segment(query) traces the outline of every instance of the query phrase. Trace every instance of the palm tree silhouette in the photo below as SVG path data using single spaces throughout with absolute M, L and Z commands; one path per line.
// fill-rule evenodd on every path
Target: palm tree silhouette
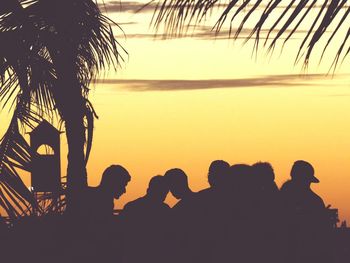
M 277 43 L 282 42 L 282 46 L 296 34 L 303 34 L 295 62 L 302 60 L 305 67 L 309 65 L 310 58 L 317 44 L 321 45 L 322 51 L 320 58 L 320 63 L 324 55 L 330 45 L 338 49 L 330 67 L 335 70 L 337 66 L 350 52 L 350 46 L 347 42 L 350 35 L 350 30 L 348 27 L 350 7 L 346 0 L 303 0 L 299 1 L 293 0 L 288 1 L 276 0 L 232 0 L 225 2 L 218 0 L 195 0 L 191 1 L 177 0 L 165 0 L 157 4 L 153 22 L 158 30 L 163 24 L 168 34 L 180 34 L 190 27 L 189 26 L 203 22 L 207 16 L 213 15 L 212 9 L 219 9 L 223 10 L 219 15 L 212 29 L 216 34 L 220 31 L 228 19 L 230 20 L 228 34 L 235 39 L 242 35 L 244 28 L 249 31 L 245 41 L 255 38 L 255 49 L 257 50 L 261 41 L 263 46 L 267 47 L 269 51 L 273 51 Z M 248 22 L 253 22 L 254 26 L 249 28 Z
M 30 194 L 19 178 L 15 167 L 30 171 L 30 150 L 18 129 L 18 122 L 33 128 L 44 116 L 57 114 L 65 124 L 68 148 L 67 186 L 71 205 L 78 203 L 80 192 L 87 186 L 86 163 L 88 159 L 92 142 L 93 121 L 96 115 L 92 106 L 88 99 L 90 82 L 96 78 L 100 71 L 111 65 L 115 70 L 121 59 L 120 51 L 125 52 L 114 37 L 111 27 L 112 21 L 101 13 L 96 3 L 92 0 L 2 0 L 0 8 L 0 101 L 5 104 L 12 103 L 15 108 L 13 117 L 9 128 L 1 142 L 0 151 L 0 183 L 2 187 L 0 191 L 0 206 L 4 207 L 10 216 L 15 216 L 22 211 L 30 200 Z M 6 201 L 10 193 L 12 202 Z

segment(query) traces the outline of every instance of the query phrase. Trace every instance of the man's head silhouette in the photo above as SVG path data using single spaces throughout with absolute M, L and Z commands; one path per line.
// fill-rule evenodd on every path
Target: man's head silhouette
M 175 198 L 180 199 L 181 199 L 187 195 L 187 194 L 192 192 L 189 187 L 188 184 L 188 178 L 184 171 L 178 168 L 174 168 L 167 171 L 164 176 L 166 177 L 169 183 L 170 191 Z
M 158 175 L 153 177 L 152 177 L 149 183 L 149 185 L 147 191 L 147 197 L 148 197 L 156 201 L 161 201 L 162 203 L 165 199 L 169 191 L 169 185 L 165 177 L 160 175 Z
M 226 177 L 229 170 L 230 166 L 226 161 L 220 160 L 214 160 L 210 165 L 208 173 L 208 181 L 211 187 L 216 187 L 224 184 L 225 178 Z
M 304 183 L 308 184 L 313 183 L 319 183 L 319 181 L 314 175 L 314 170 L 313 166 L 309 163 L 305 161 L 301 160 L 299 160 L 295 162 L 294 163 L 291 170 L 291 177 L 293 181 L 300 183 Z
M 267 162 L 258 162 L 252 165 L 254 176 L 256 176 L 259 181 L 260 182 L 264 184 L 265 183 L 267 183 L 274 182 L 275 178 L 275 176 L 273 168 L 271 164 Z
M 120 196 L 126 192 L 126 187 L 128 183 L 131 179 L 130 175 L 126 169 L 120 165 L 112 165 L 105 169 L 105 170 L 102 175 L 101 183 L 100 184 L 100 188 L 105 192 L 111 194 L 114 198 L 118 199 Z

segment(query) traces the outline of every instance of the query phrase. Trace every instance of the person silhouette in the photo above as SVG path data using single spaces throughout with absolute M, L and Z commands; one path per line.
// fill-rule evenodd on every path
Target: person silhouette
M 170 241 L 172 249 L 176 249 L 177 253 L 173 253 L 172 262 L 192 262 L 193 256 L 192 249 L 192 245 L 194 241 L 194 234 L 193 230 L 198 218 L 196 199 L 196 195 L 190 188 L 188 184 L 188 178 L 185 172 L 178 168 L 174 168 L 167 171 L 164 175 L 168 181 L 170 189 L 170 191 L 175 198 L 179 200 L 173 207 L 171 210 L 171 221 L 172 229 Z
M 146 195 L 126 204 L 120 215 L 120 221 L 124 230 L 125 248 L 123 259 L 123 262 L 128 263 L 151 262 L 167 262 L 167 248 L 165 245 L 166 237 L 168 233 L 168 228 L 170 213 L 170 208 L 164 201 L 169 191 L 169 187 L 168 182 L 164 176 L 157 175 L 150 180 Z
M 279 195 L 279 190 L 275 182 L 275 176 L 273 168 L 271 164 L 267 162 L 256 162 L 252 167 L 254 176 L 257 186 L 255 190 L 256 191 L 257 209 L 255 218 L 259 220 L 254 224 L 256 227 L 256 234 L 255 239 L 257 255 L 259 255 L 261 262 L 279 262 L 281 253 L 280 245 L 281 247 L 281 218 L 280 214 L 281 207 Z
M 267 193 L 277 193 L 279 190 L 275 182 L 275 176 L 273 168 L 271 164 L 267 162 L 258 162 L 254 164 L 253 163 L 252 167 L 254 175 L 255 176 L 260 189 L 260 191 Z
M 175 198 L 179 200 L 177 204 L 172 208 L 174 209 L 181 208 L 187 200 L 193 198 L 194 194 L 194 193 L 190 188 L 188 184 L 188 178 L 185 172 L 182 170 L 178 168 L 175 168 L 168 170 L 164 175 L 166 179 L 167 179 L 169 183 L 169 187 L 170 191 Z
M 230 167 L 229 163 L 225 162 L 227 161 L 219 160 L 215 160 L 210 164 L 208 172 L 208 182 L 211 188 L 213 189 L 215 188 L 224 186 L 226 177 L 227 177 L 228 171 Z
M 311 183 L 319 183 L 319 179 L 315 177 L 313 165 L 303 160 L 298 160 L 293 165 L 291 171 L 291 179 L 283 184 L 280 191 L 285 211 L 285 220 L 287 224 L 287 239 L 288 249 L 286 257 L 292 262 L 310 262 L 314 263 L 325 262 L 331 262 L 326 243 L 328 242 L 328 229 L 329 225 L 327 221 L 327 211 L 323 201 L 311 188 Z
M 210 165 L 208 171 L 208 179 L 209 187 L 200 191 L 196 194 L 197 203 L 198 219 L 195 228 L 196 241 L 193 248 L 195 257 L 194 262 L 202 263 L 217 262 L 216 254 L 221 249 L 217 247 L 221 245 L 219 241 L 223 239 L 222 238 L 225 224 L 222 222 L 226 220 L 227 204 L 227 200 L 225 197 L 225 190 L 230 166 L 226 161 L 220 160 L 214 160 Z
M 314 176 L 314 169 L 311 164 L 307 162 L 302 160 L 297 160 L 293 165 L 291 171 L 291 179 L 283 184 L 281 188 L 281 192 L 286 206 L 294 210 L 291 212 L 301 215 L 306 216 L 309 221 L 318 220 L 320 216 L 324 219 L 323 215 L 325 214 L 325 205 L 321 197 L 311 190 L 311 183 L 319 183 L 319 179 Z
M 77 261 L 92 262 L 111 262 L 113 259 L 112 255 L 121 241 L 117 239 L 118 236 L 116 226 L 116 221 L 114 215 L 114 199 L 119 199 L 126 191 L 126 187 L 131 179 L 129 172 L 122 165 L 111 165 L 105 169 L 102 175 L 100 183 L 97 187 L 87 187 L 84 194 L 84 202 L 80 207 L 79 213 L 68 214 L 67 226 L 67 235 L 71 237 L 66 243 L 67 249 L 70 253 Z
M 126 187 L 131 179 L 129 172 L 121 165 L 112 165 L 104 170 L 99 186 L 95 187 L 89 187 L 86 194 L 86 203 L 89 208 L 87 208 L 88 213 L 91 213 L 90 216 L 96 215 L 97 218 L 93 218 L 95 219 L 104 220 L 113 216 L 114 208 L 114 199 L 119 199 L 126 191 Z
M 201 213 L 207 220 L 202 220 L 202 224 L 207 224 L 211 219 L 208 217 L 212 216 L 216 218 L 216 211 L 221 211 L 223 203 L 221 202 L 224 197 L 222 196 L 225 191 L 224 190 L 227 186 L 228 176 L 230 165 L 226 161 L 220 160 L 214 160 L 210 165 L 208 171 L 208 179 L 209 187 L 198 192 L 196 195 L 197 202 Z

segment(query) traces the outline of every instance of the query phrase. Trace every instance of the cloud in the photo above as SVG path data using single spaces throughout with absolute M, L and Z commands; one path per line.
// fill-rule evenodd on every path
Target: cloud
M 99 6 L 101 11 L 104 12 L 114 12 L 118 13 L 121 12 L 138 13 L 143 12 L 141 13 L 151 12 L 153 13 L 157 7 L 160 7 L 163 3 L 163 1 L 153 1 L 149 0 L 147 3 L 143 2 L 133 1 L 110 1 L 109 3 L 101 4 Z M 227 4 L 216 3 L 215 8 L 226 8 Z
M 237 27 L 231 28 L 231 36 L 229 29 L 229 23 L 225 23 L 219 32 L 215 32 L 215 29 L 211 26 L 196 25 L 192 24 L 184 26 L 182 32 L 177 31 L 173 32 L 167 28 L 165 24 L 161 24 L 159 30 L 154 29 L 154 33 L 137 33 L 127 34 L 127 38 L 133 38 L 156 39 L 160 40 L 184 38 L 190 38 L 206 40 L 222 40 L 233 39 L 234 35 L 238 28 Z M 112 1 L 100 6 L 102 11 L 109 12 L 137 13 L 154 12 L 158 4 L 158 1 L 148 2 L 149 3 L 134 1 Z M 236 39 L 245 39 L 249 36 L 253 29 L 254 28 L 244 28 Z M 309 31 L 298 29 L 293 35 L 292 39 L 299 38 L 298 34 L 305 34 Z M 265 28 L 260 31 L 260 37 L 263 41 L 269 31 L 269 30 Z M 278 39 L 283 40 L 291 33 L 292 29 L 287 28 L 284 32 L 284 35 Z M 271 33 L 271 37 L 275 36 L 279 30 L 279 28 L 275 28 Z M 222 3 L 215 5 L 219 8 L 223 8 L 228 5 Z M 151 23 L 151 19 L 148 21 L 144 21 L 144 23 L 149 25 Z M 255 33 L 250 39 L 256 39 Z M 132 22 L 129 24 L 137 24 L 137 22 Z M 116 37 L 120 37 L 118 34 Z M 127 25 L 128 23 L 123 24 Z
M 141 12 L 145 13 L 146 12 L 154 12 L 157 6 L 161 6 L 164 2 L 165 1 L 156 1 L 158 0 L 153 1 L 149 0 L 148 2 L 128 1 L 118 1 L 114 0 L 116 1 L 111 1 L 107 3 L 101 4 L 99 6 L 103 13 L 104 12 L 118 12 L 116 13 L 123 12 L 136 13 Z M 214 6 L 215 9 L 220 9 L 224 10 L 228 5 L 227 3 L 216 3 Z M 275 8 L 280 9 L 278 8 L 284 9 L 288 6 L 286 5 L 280 5 Z M 259 6 L 259 9 L 264 9 L 268 6 L 263 4 Z M 238 3 L 236 7 L 239 6 Z M 295 9 L 296 5 L 294 5 Z M 170 6 L 169 3 L 168 6 Z
M 138 23 L 134 21 L 130 21 L 128 22 L 120 22 L 116 23 L 120 26 L 124 26 L 133 25 L 139 24 Z
M 102 12 L 128 12 L 132 13 L 143 12 L 154 12 L 156 7 L 161 5 L 165 2 L 161 0 L 155 0 L 153 1 L 149 0 L 148 2 L 128 1 L 115 0 L 107 3 L 101 4 L 99 6 Z M 214 5 L 214 9 L 224 10 L 228 5 L 228 3 L 224 3 L 216 2 Z M 289 6 L 281 3 L 275 8 L 284 10 Z M 267 7 L 266 3 L 261 3 L 258 8 L 258 10 L 263 10 Z M 236 4 L 236 7 L 231 10 L 232 16 L 237 8 L 238 8 L 239 4 Z M 294 10 L 297 6 L 297 4 L 293 4 L 290 10 Z M 313 7 L 316 8 L 321 8 L 322 4 L 318 4 Z M 254 4 L 248 5 L 246 8 L 247 9 L 251 8 Z M 309 7 L 309 3 L 305 8 Z M 172 4 L 168 4 L 169 7 Z
M 97 80 L 96 83 L 111 85 L 119 89 L 126 89 L 132 91 L 166 91 L 189 90 L 214 89 L 221 88 L 237 88 L 260 87 L 286 87 L 309 86 L 320 86 L 320 83 L 316 83 L 315 80 L 325 79 L 325 74 L 310 74 L 306 76 L 295 74 L 291 74 L 289 75 L 276 75 L 251 78 L 231 79 L 219 79 L 197 80 L 150 80 L 130 79 L 126 80 L 118 79 L 111 79 Z
M 112 1 L 99 6 L 103 13 L 104 12 L 127 12 L 131 13 L 144 12 L 153 12 L 158 4 L 155 2 L 145 3 L 134 1 Z
M 152 33 L 142 33 L 126 34 L 126 38 L 137 38 L 159 40 L 164 40 L 184 38 L 188 38 L 200 40 L 233 40 L 237 28 L 232 28 L 231 33 L 229 29 L 222 29 L 217 32 L 210 26 L 190 25 L 185 29 L 181 32 L 176 32 L 174 33 L 170 32 L 160 33 L 162 30 Z M 253 29 L 249 28 L 244 28 L 246 29 L 242 29 L 239 35 L 236 39 L 246 40 L 251 33 Z M 260 31 L 260 39 L 263 43 L 265 41 L 265 37 L 268 32 L 267 28 Z M 290 32 L 290 30 L 285 30 L 285 36 L 279 37 L 280 40 L 284 40 Z M 273 30 L 269 40 L 271 40 L 278 30 Z M 295 33 L 299 33 L 303 34 L 307 31 L 300 30 Z M 252 40 L 256 40 L 255 34 L 249 38 Z M 296 39 L 297 35 L 294 36 L 289 39 Z M 117 35 L 116 38 L 123 37 L 125 36 Z

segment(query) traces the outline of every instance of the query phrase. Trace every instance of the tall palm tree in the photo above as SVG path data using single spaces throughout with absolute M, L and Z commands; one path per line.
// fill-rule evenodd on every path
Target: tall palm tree
M 246 40 L 255 39 L 255 47 L 257 50 L 261 41 L 272 52 L 277 43 L 282 42 L 282 47 L 293 36 L 299 33 L 305 34 L 302 38 L 296 58 L 296 62 L 302 59 L 305 67 L 309 64 L 310 58 L 317 44 L 321 45 L 322 53 L 319 59 L 321 61 L 328 47 L 331 45 L 337 49 L 336 53 L 331 66 L 335 69 L 341 60 L 345 58 L 350 52 L 350 45 L 348 41 L 350 35 L 349 20 L 350 6 L 347 0 L 255 0 L 231 0 L 227 1 L 213 0 L 165 0 L 159 2 L 155 11 L 154 20 L 154 24 L 158 29 L 164 25 L 167 33 L 174 34 L 182 33 L 189 25 L 196 24 L 203 22 L 207 16 L 217 13 L 219 14 L 213 27 L 213 31 L 217 33 L 222 29 L 225 23 L 229 19 L 229 35 L 236 39 L 241 36 L 243 29 L 247 29 L 251 32 L 246 36 Z M 209 12 L 215 9 L 222 10 L 221 12 Z M 248 26 L 249 22 L 254 23 L 253 27 Z M 299 30 L 305 28 L 305 31 Z
M 80 193 L 87 185 L 86 163 L 91 149 L 93 121 L 95 114 L 92 106 L 88 99 L 89 85 L 99 72 L 109 66 L 116 68 L 121 58 L 120 53 L 120 46 L 114 37 L 111 27 L 112 21 L 102 14 L 98 8 L 97 3 L 91 0 L 3 0 L 0 9 L 0 98 L 3 103 L 13 102 L 15 109 L 15 113 L 9 129 L 18 125 L 17 121 L 32 126 L 39 121 L 45 115 L 58 113 L 65 125 L 68 147 L 67 186 L 71 205 L 79 203 Z M 0 146 L 6 145 L 6 140 L 12 142 L 16 134 L 20 133 L 16 132 L 7 132 Z M 5 155 L 10 151 L 14 144 L 7 144 L 3 151 Z M 26 161 L 30 163 L 28 152 L 21 152 L 28 155 Z M 0 172 L 0 178 L 5 177 Z M 10 166 L 14 168 L 13 161 Z M 2 161 L 0 165 L 4 166 Z

